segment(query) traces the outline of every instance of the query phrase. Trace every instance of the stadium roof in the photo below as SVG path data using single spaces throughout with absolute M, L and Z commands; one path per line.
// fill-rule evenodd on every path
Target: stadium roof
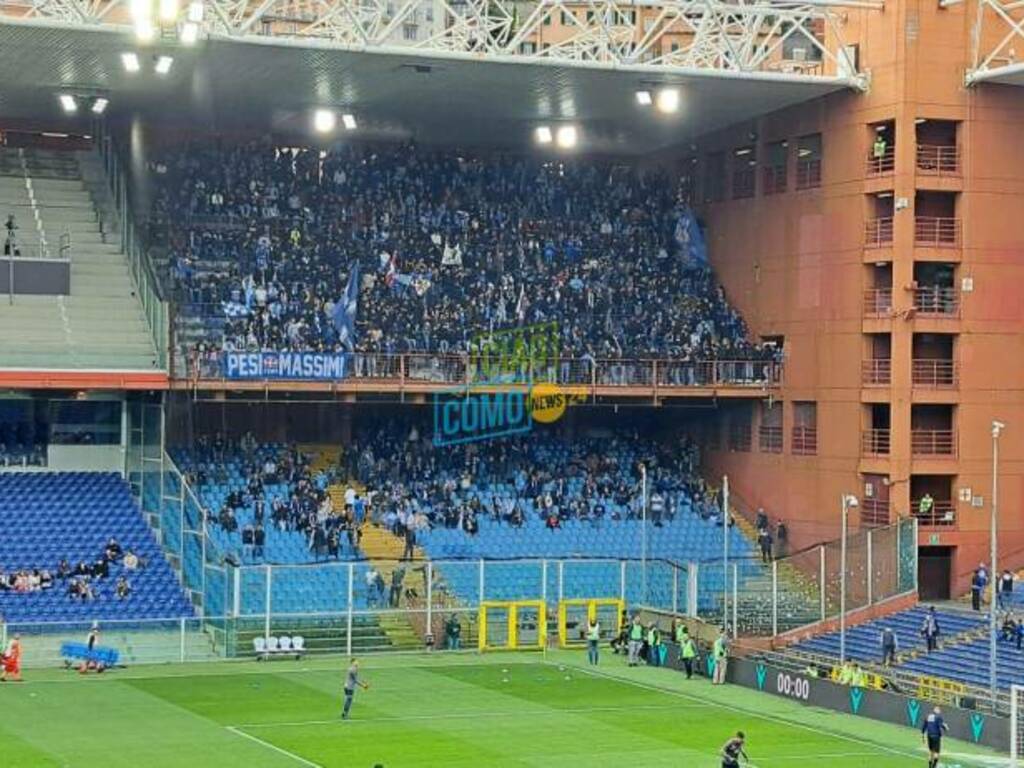
M 414 137 L 421 141 L 512 146 L 528 140 L 537 125 L 573 122 L 579 125 L 584 148 L 592 151 L 621 153 L 646 152 L 675 145 L 720 128 L 852 86 L 851 78 L 776 71 L 739 72 L 680 66 L 657 67 L 490 55 L 380 45 L 363 51 L 324 40 L 249 36 L 242 38 L 212 33 L 192 49 L 173 42 L 139 50 L 128 27 L 3 19 L 0 23 L 0 71 L 10 73 L 0 80 L 0 115 L 71 124 L 75 118 L 62 114 L 58 94 L 101 95 L 110 100 L 109 114 L 119 120 L 141 114 L 143 119 L 213 131 L 270 130 L 286 133 L 309 131 L 311 111 L 326 106 L 355 114 L 363 138 Z M 636 90 L 677 86 L 681 95 L 679 112 L 670 116 L 637 105 Z M 171 54 L 175 61 L 167 76 L 155 76 L 149 56 Z M 121 53 L 138 49 L 142 69 L 131 74 L 122 66 Z

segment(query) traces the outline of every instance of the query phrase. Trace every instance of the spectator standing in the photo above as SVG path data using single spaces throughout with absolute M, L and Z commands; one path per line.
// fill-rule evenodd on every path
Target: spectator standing
M 773 542 L 772 537 L 767 527 L 762 527 L 758 533 L 758 543 L 760 548 L 762 561 L 764 563 L 770 563 L 772 560 L 772 546 Z
M 598 665 L 599 659 L 600 626 L 596 616 L 589 619 L 586 631 L 586 635 L 588 654 L 588 663 L 592 665 Z
M 1005 568 L 1000 578 L 999 591 L 999 597 L 998 608 L 1004 609 L 1011 605 L 1015 578 L 1012 572 Z
M 884 666 L 890 666 L 895 663 L 898 646 L 898 638 L 890 627 L 886 626 L 881 633 L 881 644 L 883 660 L 882 662 Z
M 972 609 L 980 612 L 982 599 L 988 580 L 987 573 L 984 564 L 980 563 L 978 567 L 972 575 L 971 588 Z
M 723 628 L 714 643 L 713 650 L 714 666 L 712 684 L 719 685 L 725 684 L 728 664 L 729 643 L 725 628 Z
M 777 524 L 775 537 L 776 549 L 776 558 L 782 558 L 786 557 L 788 545 L 788 528 L 784 521 L 780 519 Z
M 922 625 L 921 633 L 925 640 L 927 653 L 937 649 L 937 643 L 940 630 L 935 608 L 931 607 L 926 615 Z

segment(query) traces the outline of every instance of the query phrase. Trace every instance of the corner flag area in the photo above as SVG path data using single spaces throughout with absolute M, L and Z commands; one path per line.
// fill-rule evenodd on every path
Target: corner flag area
M 26 682 L 0 687 L 0 753 L 3 765 L 19 768 L 216 767 L 221 768 L 372 768 L 581 765 L 593 768 L 629 765 L 718 768 L 720 746 L 739 729 L 746 733 L 750 766 L 807 766 L 893 768 L 926 764 L 926 753 L 916 730 L 816 709 L 734 686 L 712 687 L 706 679 L 689 680 L 667 669 L 625 667 L 622 658 L 603 652 L 600 667 L 586 667 L 584 653 L 373 656 L 363 660 L 360 676 L 371 688 L 357 693 L 349 722 L 339 720 L 346 658 L 337 657 L 291 662 L 250 662 L 138 667 L 88 677 L 52 670 L 34 672 Z M 1006 760 L 985 749 L 949 740 L 942 766 L 1005 766 Z

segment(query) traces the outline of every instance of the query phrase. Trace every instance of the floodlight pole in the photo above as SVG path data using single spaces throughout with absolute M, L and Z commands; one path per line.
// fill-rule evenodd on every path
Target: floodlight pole
M 847 536 L 849 508 L 858 506 L 859 502 L 855 496 L 843 493 L 841 497 L 842 514 L 841 531 L 840 595 L 840 664 L 844 664 L 846 660 L 846 593 L 847 571 Z
M 641 492 L 642 496 L 641 503 L 641 564 L 642 594 L 641 605 L 648 605 L 647 568 L 647 474 L 645 464 L 640 463 L 641 483 Z
M 1005 425 L 997 420 L 992 420 L 992 478 L 990 534 L 990 582 L 992 586 L 990 606 L 989 629 L 990 636 L 989 641 L 990 648 L 989 671 L 990 695 L 994 708 L 997 696 L 997 620 L 996 614 L 997 597 L 999 585 L 997 571 L 998 511 L 998 485 L 999 437 Z
M 723 609 L 722 624 L 724 629 L 728 626 L 729 608 L 729 525 L 730 521 L 729 504 L 729 483 L 728 476 L 724 474 L 722 484 L 722 509 L 723 531 Z

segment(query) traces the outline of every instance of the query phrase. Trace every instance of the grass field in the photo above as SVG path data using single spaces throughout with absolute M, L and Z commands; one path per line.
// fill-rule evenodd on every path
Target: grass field
M 26 683 L 0 686 L 0 766 L 11 768 L 66 766 L 73 768 L 157 768 L 169 766 L 232 768 L 372 768 L 377 762 L 388 768 L 435 766 L 533 766 L 718 768 L 717 748 L 738 728 L 745 729 L 753 767 L 893 768 L 926 764 L 919 735 L 910 729 L 822 711 L 736 687 L 713 688 L 705 679 L 687 681 L 669 670 L 625 668 L 621 658 L 605 654 L 597 671 L 585 667 L 582 651 L 547 654 L 369 657 L 363 661 L 363 676 L 372 689 L 358 692 L 350 721 L 339 721 L 342 658 L 130 668 L 88 678 L 57 670 L 29 670 Z M 976 766 L 1000 764 L 990 751 L 950 741 L 947 765 Z

